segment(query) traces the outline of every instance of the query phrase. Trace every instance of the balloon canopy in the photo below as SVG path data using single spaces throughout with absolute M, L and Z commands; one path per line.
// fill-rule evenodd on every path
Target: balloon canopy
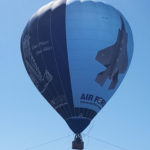
M 95 116 L 104 106 L 115 92 L 118 88 L 126 73 L 130 64 L 133 52 L 133 39 L 130 27 L 123 15 L 117 10 L 111 6 L 101 2 L 70 0 L 57 0 L 51 2 L 44 6 L 35 13 L 28 22 L 22 35 L 21 42 L 21 50 L 24 63 L 27 71 L 34 84 L 40 92 L 56 111 L 62 116 L 74 133 L 79 134 L 88 126 L 90 122 Z

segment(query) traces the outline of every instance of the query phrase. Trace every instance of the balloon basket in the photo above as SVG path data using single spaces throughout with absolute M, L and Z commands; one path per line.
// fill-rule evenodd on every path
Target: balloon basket
M 76 134 L 73 142 L 72 143 L 72 149 L 74 149 L 83 150 L 84 148 L 84 143 L 82 139 L 82 136 L 80 134 Z

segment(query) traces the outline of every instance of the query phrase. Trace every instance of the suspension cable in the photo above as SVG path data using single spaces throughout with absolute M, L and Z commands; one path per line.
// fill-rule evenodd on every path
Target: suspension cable
M 117 145 L 109 142 L 105 140 L 98 138 L 92 137 L 94 136 L 88 136 L 87 134 L 88 137 L 92 139 L 101 143 L 104 143 L 108 145 L 116 148 L 122 150 L 127 150 L 127 149 Z
M 71 133 L 70 135 L 58 138 L 45 142 L 37 145 L 35 145 L 31 147 L 25 149 L 25 150 L 29 150 L 36 149 L 43 146 L 47 145 L 51 143 L 59 141 L 69 137 L 73 135 Z

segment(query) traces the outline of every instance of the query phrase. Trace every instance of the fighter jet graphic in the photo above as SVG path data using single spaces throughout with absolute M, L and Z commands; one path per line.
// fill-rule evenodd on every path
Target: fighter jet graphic
M 111 46 L 103 49 L 99 51 L 98 52 L 96 58 L 97 61 L 102 64 L 106 67 L 106 71 L 105 69 L 104 71 L 99 73 L 96 78 L 96 82 L 102 86 L 103 86 L 107 79 L 108 77 L 111 81 L 112 80 L 109 86 L 109 89 L 114 89 L 116 86 L 118 82 L 118 74 L 121 74 L 126 72 L 128 65 L 127 45 L 128 39 L 128 35 L 126 31 L 124 22 L 121 16 L 120 15 L 121 23 L 121 29 L 118 30 L 118 34 L 117 41 Z

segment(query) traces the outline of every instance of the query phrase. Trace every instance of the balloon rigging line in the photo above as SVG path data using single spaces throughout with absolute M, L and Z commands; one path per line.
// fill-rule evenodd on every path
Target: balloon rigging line
M 124 148 L 115 144 L 113 144 L 102 139 L 93 137 L 94 136 L 88 136 L 88 135 L 86 136 L 92 139 L 101 143 L 104 143 L 111 146 L 121 150 L 128 150 Z
M 29 150 L 36 149 L 43 146 L 47 145 L 54 142 L 62 140 L 71 136 L 72 136 L 72 134 L 67 136 L 66 136 L 55 139 L 54 139 L 50 141 L 45 142 L 31 147 L 30 148 L 26 148 L 25 150 Z
M 87 131 L 88 132 L 84 134 L 88 136 L 92 130 L 94 126 L 96 120 L 95 119 L 89 128 L 89 130 Z
M 90 133 L 92 130 L 94 126 L 95 122 L 95 119 L 89 128 L 87 132 L 88 133 L 83 134 L 83 136 L 87 137 L 86 148 L 87 147 L 88 147 L 90 140 L 89 142 L 89 137 L 88 137 L 90 134 Z

